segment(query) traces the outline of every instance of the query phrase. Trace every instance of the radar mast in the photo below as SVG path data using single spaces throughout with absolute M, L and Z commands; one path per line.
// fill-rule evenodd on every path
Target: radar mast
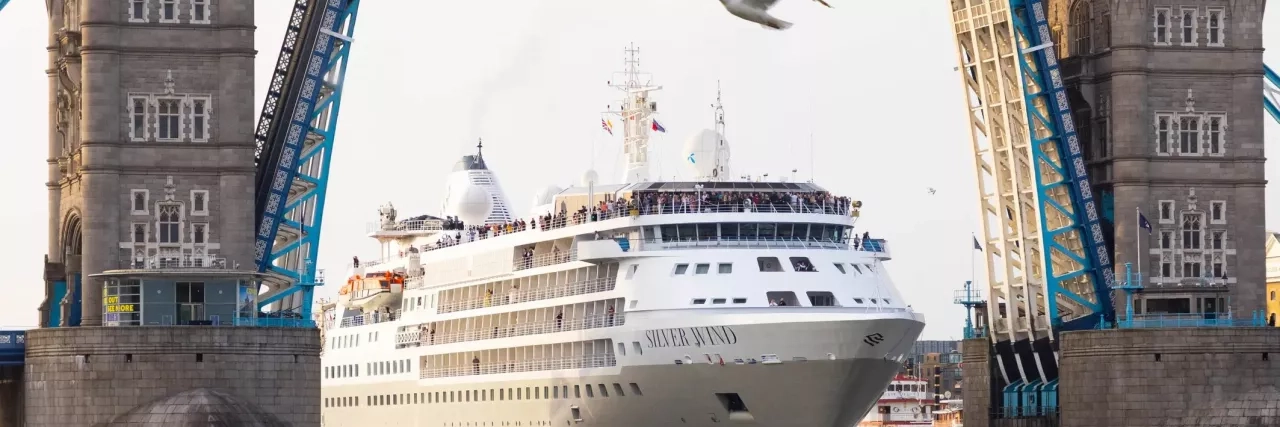
M 731 175 L 731 171 L 729 166 L 730 156 L 730 148 L 726 141 L 725 128 L 725 113 L 721 98 L 721 92 L 720 81 L 717 81 L 717 94 L 716 103 L 712 105 L 715 115 L 715 129 L 717 140 L 714 163 L 711 180 L 716 181 L 730 179 Z
M 657 112 L 657 103 L 649 98 L 650 92 L 661 90 L 662 86 L 652 86 L 652 75 L 640 71 L 638 55 L 640 51 L 633 43 L 623 51 L 627 54 L 626 71 L 616 73 L 622 75 L 621 83 L 611 79 L 609 85 L 624 92 L 624 98 L 618 111 L 608 107 L 606 113 L 620 117 L 622 121 L 624 142 L 623 151 L 625 165 L 621 183 L 647 182 L 650 176 L 649 163 L 649 135 L 652 124 L 652 116 Z

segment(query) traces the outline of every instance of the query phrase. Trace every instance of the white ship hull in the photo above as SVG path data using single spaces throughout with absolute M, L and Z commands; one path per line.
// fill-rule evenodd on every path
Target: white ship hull
M 533 426 L 586 425 L 619 427 L 716 426 L 734 419 L 752 418 L 754 425 L 780 427 L 853 427 L 872 408 L 924 326 L 917 316 L 906 312 L 896 314 L 818 313 L 772 308 L 773 313 L 699 314 L 707 320 L 755 319 L 747 322 L 712 325 L 726 339 L 698 337 L 688 328 L 639 326 L 666 323 L 659 319 L 629 318 L 615 341 L 627 344 L 627 354 L 617 353 L 615 367 L 425 379 L 410 374 L 398 381 L 324 387 L 323 397 L 361 396 L 358 406 L 324 408 L 323 426 Z M 722 395 L 736 392 L 747 410 L 740 412 L 728 410 Z M 785 316 L 792 321 L 771 324 L 769 317 Z M 362 396 L 384 395 L 385 405 Z M 633 351 L 635 342 L 641 343 L 643 354 Z M 781 363 L 764 363 L 771 354 Z M 880 333 L 880 343 L 867 338 Z M 588 397 L 585 387 L 594 389 Z

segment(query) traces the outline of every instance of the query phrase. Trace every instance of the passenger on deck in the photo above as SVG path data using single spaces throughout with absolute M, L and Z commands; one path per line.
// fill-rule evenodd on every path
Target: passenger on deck
M 486 294 L 484 298 L 484 306 L 486 307 L 490 306 L 491 302 L 491 299 L 493 295 L 493 290 L 491 289 L 487 289 Z
M 507 304 L 511 304 L 516 303 L 517 299 L 517 294 L 519 290 L 519 284 L 515 284 L 509 292 L 507 299 Z
M 472 362 L 474 367 L 474 371 L 475 375 L 479 375 L 480 373 L 480 361 L 477 355 L 473 360 Z
M 353 256 L 353 267 L 355 268 L 359 268 L 359 264 L 360 264 L 358 257 L 359 256 Z
M 606 322 L 606 326 L 609 327 L 613 326 L 615 311 L 614 307 L 612 304 L 608 306 L 607 313 Z
M 556 329 L 559 330 L 562 328 L 563 318 L 563 313 L 564 312 L 560 311 L 556 314 L 555 319 Z M 1273 323 L 1274 321 L 1274 313 L 1273 315 Z

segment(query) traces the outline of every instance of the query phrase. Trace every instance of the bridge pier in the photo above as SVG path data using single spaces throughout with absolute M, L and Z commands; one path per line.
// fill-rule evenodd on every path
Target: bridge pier
M 0 427 L 24 427 L 23 379 L 24 375 L 22 365 L 14 365 L 10 366 L 0 365 Z

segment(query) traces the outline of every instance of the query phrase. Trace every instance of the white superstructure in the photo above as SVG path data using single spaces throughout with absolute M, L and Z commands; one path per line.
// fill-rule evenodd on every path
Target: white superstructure
M 353 262 L 338 300 L 324 307 L 323 426 L 714 426 L 739 423 L 764 426 L 852 427 L 873 407 L 923 328 L 923 317 L 909 308 L 887 274 L 888 244 L 853 229 L 861 203 L 832 195 L 812 183 L 707 181 L 693 182 L 654 182 L 643 180 L 603 186 L 588 176 L 583 187 L 547 188 L 535 195 L 535 217 L 477 227 L 474 218 L 492 218 L 478 195 L 445 204 L 459 209 L 455 214 L 398 219 L 394 208 L 386 204 L 369 234 L 381 243 L 380 259 Z M 450 197 L 472 191 L 450 188 Z M 484 163 L 479 152 L 468 161 Z

